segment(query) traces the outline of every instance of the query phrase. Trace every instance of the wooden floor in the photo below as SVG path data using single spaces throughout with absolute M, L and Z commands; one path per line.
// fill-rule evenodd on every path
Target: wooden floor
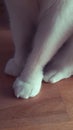
M 34 98 L 26 100 L 20 99 L 16 99 L 16 97 L 14 95 L 12 88 L 13 80 L 14 82 L 15 78 L 8 76 L 4 74 L 4 68 L 7 61 L 12 55 L 13 53 L 13 49 L 11 35 L 10 31 L 5 28 L 1 28 L 0 31 L 0 130 L 73 130 L 73 78 L 72 78 L 65 80 L 62 81 L 54 85 L 50 84 L 43 83 L 41 93 L 37 96 Z

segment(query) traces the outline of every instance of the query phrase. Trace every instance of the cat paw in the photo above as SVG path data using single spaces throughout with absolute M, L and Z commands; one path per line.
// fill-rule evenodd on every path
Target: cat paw
M 37 81 L 36 84 L 31 83 L 27 82 L 25 82 L 21 80 L 18 78 L 17 78 L 13 85 L 14 92 L 16 97 L 19 98 L 28 99 L 28 98 L 36 96 L 40 91 L 41 87 L 41 83 L 37 84 Z
M 22 66 L 15 63 L 14 59 L 10 59 L 6 65 L 5 69 L 5 73 L 9 75 L 16 76 L 17 76 L 21 73 L 22 69 Z
M 73 65 L 72 67 L 68 67 L 63 69 L 64 70 L 58 71 L 51 71 L 50 73 L 46 73 L 44 76 L 44 81 L 47 82 L 55 83 L 60 81 L 61 80 L 66 79 L 72 76 L 73 74 Z

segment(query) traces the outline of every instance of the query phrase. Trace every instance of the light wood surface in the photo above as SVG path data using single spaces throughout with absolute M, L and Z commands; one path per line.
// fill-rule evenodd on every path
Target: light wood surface
M 39 95 L 34 98 L 33 98 L 26 100 L 20 99 L 16 99 L 16 97 L 14 95 L 12 88 L 13 80 L 14 82 L 15 78 L 10 76 L 5 75 L 4 70 L 5 65 L 7 61 L 13 54 L 13 48 L 11 34 L 9 30 L 0 28 L 0 33 L 0 130 L 73 130 L 73 78 L 67 79 L 55 84 L 45 83 L 43 83 L 42 88 L 42 89 Z

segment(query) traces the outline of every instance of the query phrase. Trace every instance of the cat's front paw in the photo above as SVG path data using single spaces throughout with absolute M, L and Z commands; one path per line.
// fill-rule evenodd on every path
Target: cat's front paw
M 36 81 L 36 84 L 22 81 L 22 80 L 19 79 L 21 78 L 17 78 L 13 85 L 14 92 L 16 97 L 19 98 L 23 98 L 28 99 L 28 98 L 36 96 L 40 91 L 41 87 L 41 81 L 38 85 Z
M 16 76 L 17 76 L 21 73 L 22 69 L 22 65 L 19 65 L 15 63 L 14 59 L 10 59 L 7 63 L 5 69 L 5 73 L 9 75 Z

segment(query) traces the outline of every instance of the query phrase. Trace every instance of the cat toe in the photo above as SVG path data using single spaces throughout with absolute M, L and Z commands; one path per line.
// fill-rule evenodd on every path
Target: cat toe
M 45 73 L 43 80 L 46 82 L 49 82 L 50 78 L 54 76 L 56 73 L 56 71 L 52 71 L 48 73 Z
M 65 78 L 63 74 L 64 73 L 57 73 L 57 74 L 53 76 L 53 77 L 49 79 L 49 82 L 54 83 L 55 83 Z
M 23 98 L 28 99 L 31 92 L 32 91 L 28 88 L 30 88 L 29 84 L 25 83 L 22 81 L 18 79 L 17 79 L 13 85 L 14 92 L 16 97 L 19 98 Z

